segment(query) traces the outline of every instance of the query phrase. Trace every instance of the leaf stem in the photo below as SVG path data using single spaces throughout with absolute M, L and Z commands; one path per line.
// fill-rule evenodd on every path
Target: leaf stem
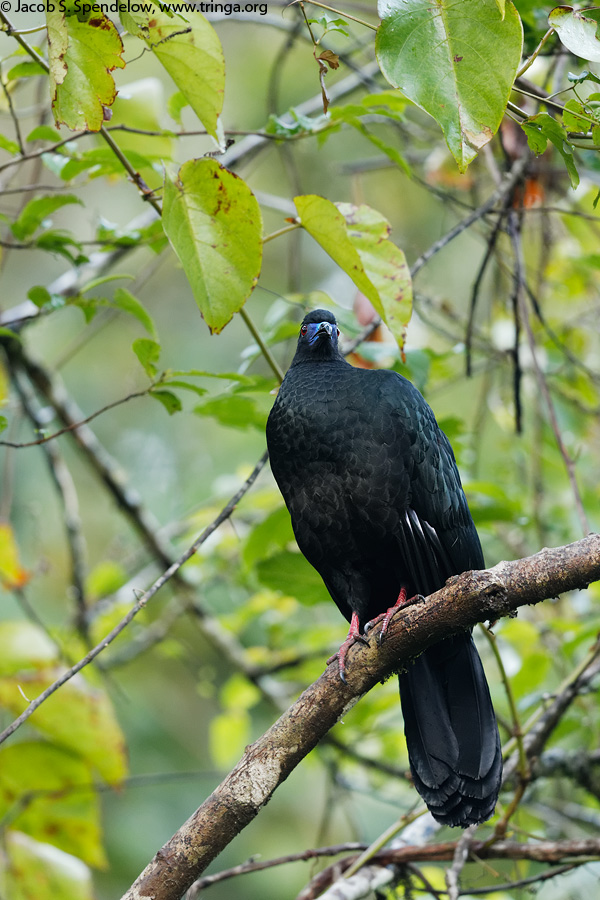
M 528 780 L 530 775 L 528 762 L 523 741 L 523 731 L 510 681 L 507 675 L 499 650 L 495 634 L 488 628 L 482 625 L 481 629 L 489 643 L 496 661 L 507 698 L 511 715 L 513 725 L 512 734 L 517 744 L 519 759 L 519 767 L 521 776 L 523 781 Z
M 242 318 L 254 338 L 267 362 L 280 383 L 283 381 L 284 374 L 263 339 L 244 306 L 239 311 Z
M 532 54 L 523 64 L 516 74 L 515 80 L 519 78 L 528 70 L 535 60 L 549 38 L 554 33 L 554 28 L 550 28 L 541 39 L 540 42 Z
M 263 237 L 263 244 L 268 242 L 284 234 L 288 233 L 297 229 L 301 227 L 301 224 L 299 222 L 295 222 L 286 226 Z

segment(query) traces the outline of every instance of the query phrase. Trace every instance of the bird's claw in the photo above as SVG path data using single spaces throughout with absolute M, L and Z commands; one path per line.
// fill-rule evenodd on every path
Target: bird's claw
M 381 645 L 387 633 L 390 623 L 398 611 L 423 600 L 422 594 L 417 594 L 406 600 L 406 589 L 403 587 L 400 592 L 396 603 L 385 612 L 377 616 L 366 624 L 364 633 L 368 633 L 373 627 L 381 622 L 383 623 L 377 640 L 379 645 Z
M 339 676 L 343 683 L 347 685 L 345 662 L 348 651 L 355 643 L 359 642 L 368 646 L 369 642 L 368 638 L 359 630 L 358 618 L 356 614 L 353 615 L 349 633 L 337 652 L 327 660 L 327 666 L 337 659 L 338 663 Z

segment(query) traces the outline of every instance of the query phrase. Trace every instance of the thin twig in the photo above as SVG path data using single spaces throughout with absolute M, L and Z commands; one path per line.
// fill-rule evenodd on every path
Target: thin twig
M 190 547 L 145 591 L 116 626 L 82 659 L 64 673 L 26 707 L 21 715 L 0 733 L 0 745 L 13 734 L 33 713 L 43 702 L 90 663 L 120 635 L 133 619 L 171 578 L 176 574 L 184 563 L 191 558 L 214 531 L 231 515 L 239 501 L 249 489 L 266 463 L 267 457 L 265 452 L 248 478 L 236 493 L 223 508 L 219 514 L 203 531 Z
M 488 213 L 499 201 L 504 199 L 514 188 L 517 183 L 522 177 L 528 163 L 528 157 L 524 155 L 516 160 L 498 188 L 490 195 L 486 201 L 426 250 L 411 266 L 411 277 L 414 278 L 424 265 L 438 252 L 445 247 L 455 238 Z
M 306 861 L 351 852 L 359 851 L 365 848 L 366 844 L 349 842 L 344 844 L 312 849 L 267 860 L 256 860 L 252 859 L 235 867 L 199 879 L 190 887 L 185 896 L 185 900 L 195 900 L 205 888 L 240 875 L 263 870 L 300 861 Z
M 46 445 L 44 449 L 51 475 L 59 495 L 63 510 L 63 516 L 71 562 L 71 583 L 76 606 L 76 626 L 83 638 L 87 639 L 87 609 L 85 589 L 86 561 L 86 544 L 83 534 L 77 493 L 72 476 L 56 445 Z M 34 428 L 41 427 L 39 412 L 36 408 L 33 392 L 28 382 L 17 374 L 14 383 L 24 409 Z
M 583 534 L 589 533 L 590 529 L 589 523 L 577 481 L 574 462 L 565 446 L 560 429 L 555 409 L 545 376 L 539 364 L 535 339 L 529 318 L 528 311 L 521 293 L 518 299 L 521 317 L 529 345 L 533 367 L 538 386 L 546 404 L 550 422 L 555 438 L 559 452 L 563 460 L 573 494 L 577 514 Z
M 145 396 L 151 391 L 155 384 L 153 384 L 146 389 L 132 393 L 116 401 L 111 402 L 80 421 L 72 423 L 53 433 L 33 441 L 20 443 L 8 441 L 0 440 L 0 445 L 18 449 L 42 445 L 62 435 L 80 428 L 102 414 L 133 399 Z M 38 422 L 36 429 L 41 430 L 42 424 Z

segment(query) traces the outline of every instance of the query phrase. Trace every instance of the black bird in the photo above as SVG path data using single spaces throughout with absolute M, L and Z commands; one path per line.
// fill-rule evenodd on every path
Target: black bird
M 321 576 L 331 596 L 352 627 L 339 653 L 340 676 L 344 677 L 345 651 L 354 640 L 360 639 L 367 623 L 415 594 L 428 595 L 442 587 L 450 576 L 485 567 L 480 543 L 464 494 L 452 449 L 423 396 L 406 378 L 392 371 L 357 369 L 347 363 L 338 350 L 339 331 L 334 315 L 321 309 L 310 312 L 302 322 L 295 356 L 281 386 L 267 423 L 267 440 L 273 474 L 288 507 L 299 548 Z M 501 782 L 502 764 L 499 734 L 484 671 L 470 632 L 463 632 L 428 648 L 398 677 L 411 771 L 417 788 L 434 817 L 443 824 L 464 827 L 487 820 L 494 810 Z

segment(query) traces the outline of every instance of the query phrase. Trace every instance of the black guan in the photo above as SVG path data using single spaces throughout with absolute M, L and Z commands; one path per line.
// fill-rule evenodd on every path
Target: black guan
M 365 625 L 406 598 L 434 593 L 452 575 L 484 567 L 482 549 L 461 484 L 452 448 L 422 395 L 406 378 L 392 371 L 354 368 L 339 354 L 337 319 L 327 310 L 313 310 L 302 321 L 296 353 L 281 386 L 267 423 L 267 439 L 272 471 L 289 510 L 298 547 L 321 576 L 331 596 L 352 627 L 339 659 L 340 673 L 344 678 L 346 648 L 363 633 Z M 501 781 L 502 761 L 498 728 L 483 667 L 470 632 L 461 632 L 428 648 L 398 677 L 411 772 L 417 789 L 435 818 L 443 824 L 464 827 L 487 820 L 494 811 Z

